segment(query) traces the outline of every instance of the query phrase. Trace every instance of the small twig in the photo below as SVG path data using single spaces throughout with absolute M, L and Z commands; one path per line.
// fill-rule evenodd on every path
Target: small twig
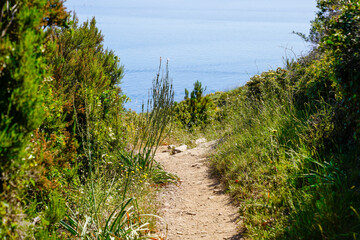
M 8 29 L 12 23 L 15 16 L 15 14 L 18 10 L 19 5 L 18 3 L 16 4 L 12 7 L 11 8 L 12 14 L 11 18 L 9 22 L 6 26 L 4 30 L 3 29 L 1 36 L 0 34 L 0 38 L 3 38 L 5 35 Z M 1 13 L 1 17 L 2 19 L 3 12 L 4 11 L 1 11 L 2 15 Z M 0 20 L 2 20 L 1 18 Z

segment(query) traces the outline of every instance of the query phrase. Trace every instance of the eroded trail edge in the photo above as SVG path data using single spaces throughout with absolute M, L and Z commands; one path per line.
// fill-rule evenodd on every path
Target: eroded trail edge
M 160 215 L 168 225 L 168 232 L 164 223 L 159 223 L 160 232 L 164 238 L 171 240 L 182 239 L 242 239 L 237 230 L 237 209 L 232 205 L 229 197 L 225 195 L 220 185 L 216 179 L 211 177 L 206 156 L 212 151 L 215 141 L 200 144 L 195 148 L 186 150 L 171 156 L 168 152 L 163 152 L 165 147 L 159 151 L 156 156 L 156 160 L 163 165 L 166 171 L 173 173 L 180 177 L 181 181 L 178 185 L 172 184 L 168 185 L 158 193 L 158 200 L 160 204 Z

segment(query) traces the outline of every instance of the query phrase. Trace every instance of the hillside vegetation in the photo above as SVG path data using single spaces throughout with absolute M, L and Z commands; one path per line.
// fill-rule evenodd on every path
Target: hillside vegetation
M 228 92 L 209 95 L 215 107 L 208 103 L 201 105 L 203 101 L 197 100 L 196 110 L 206 106 L 208 111 L 201 110 L 203 114 L 207 114 L 206 119 L 213 118 L 212 125 L 208 121 L 196 122 L 192 125 L 186 124 L 187 131 L 197 129 L 198 134 L 204 134 L 214 138 L 221 136 L 220 143 L 211 159 L 214 172 L 223 182 L 239 208 L 244 233 L 252 239 L 358 239 L 360 235 L 360 152 L 360 2 L 356 0 L 344 1 L 330 1 L 318 0 L 318 11 L 309 36 L 298 34 L 315 47 L 308 55 L 293 60 L 287 59 L 284 68 L 279 68 L 253 76 L 246 85 Z M 177 115 L 179 125 L 184 122 L 183 117 L 192 113 Z M 186 99 L 183 104 L 193 104 Z
M 154 200 L 156 184 L 176 178 L 165 172 L 154 162 L 153 157 L 157 147 L 162 140 L 171 116 L 170 111 L 173 101 L 173 91 L 167 74 L 155 76 L 147 113 L 137 114 L 125 110 L 123 106 L 127 98 L 122 92 L 120 86 L 124 71 L 113 51 L 103 48 L 103 36 L 97 27 L 95 19 L 80 24 L 75 16 L 70 17 L 61 0 L 7 0 L 0 3 L 0 147 L 0 239 L 137 239 L 151 236 L 155 229 L 156 211 Z
M 297 34 L 314 47 L 308 55 L 295 59 L 287 59 L 284 67 L 253 76 L 245 86 L 229 91 L 204 96 L 205 89 L 200 82 L 195 82 L 193 91 L 186 90 L 184 101 L 173 103 L 174 94 L 166 66 L 163 77 L 159 74 L 162 70 L 160 61 L 159 73 L 155 76 L 147 110 L 137 114 L 123 108 L 128 99 L 121 89 L 124 68 L 114 52 L 103 47 L 103 37 L 94 19 L 81 23 L 63 7 L 63 0 L 3 0 L 0 4 L 0 239 L 160 239 L 156 234 L 156 211 L 155 193 L 158 186 L 168 182 L 177 181 L 177 177 L 164 171 L 153 158 L 158 145 L 173 142 L 188 142 L 201 136 L 220 140 L 215 152 L 210 158 L 214 175 L 219 177 L 239 209 L 243 231 L 250 239 L 360 239 L 360 2 L 356 0 L 317 0 L 318 11 L 309 36 Z M 170 131 L 170 137 L 164 140 Z

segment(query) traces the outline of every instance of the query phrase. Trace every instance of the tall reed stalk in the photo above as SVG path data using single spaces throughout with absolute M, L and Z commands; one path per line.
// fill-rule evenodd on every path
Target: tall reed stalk
M 149 92 L 149 97 L 146 110 L 144 104 L 142 106 L 142 113 L 140 113 L 137 124 L 139 130 L 134 139 L 132 155 L 136 151 L 140 159 L 140 165 L 145 169 L 151 170 L 153 168 L 154 156 L 160 144 L 164 139 L 167 134 L 166 130 L 170 131 L 171 128 L 167 127 L 171 123 L 174 99 L 174 92 L 172 83 L 169 77 L 168 60 L 166 64 L 165 73 L 160 77 L 162 61 L 160 57 L 159 71 L 153 81 L 153 85 Z

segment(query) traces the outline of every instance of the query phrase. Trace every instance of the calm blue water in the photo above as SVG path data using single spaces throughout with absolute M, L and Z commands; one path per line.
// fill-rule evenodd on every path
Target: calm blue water
M 297 36 L 292 31 L 307 33 L 310 27 L 310 21 L 315 17 L 316 5 L 316 0 L 163 0 L 68 0 L 66 4 L 69 10 L 75 10 L 81 22 L 96 16 L 98 26 L 105 37 L 105 46 L 115 51 L 125 68 L 125 75 L 121 86 L 125 94 L 133 100 L 125 106 L 135 110 L 139 110 L 142 102 L 146 102 L 148 90 L 157 71 L 160 55 L 164 60 L 169 59 L 170 76 L 173 80 L 175 92 L 175 100 L 181 100 L 184 95 L 184 88 L 191 90 L 195 81 L 200 80 L 207 89 L 207 93 L 224 90 L 228 90 L 244 84 L 255 74 L 282 66 L 284 57 L 295 57 L 308 53 L 308 46 Z

